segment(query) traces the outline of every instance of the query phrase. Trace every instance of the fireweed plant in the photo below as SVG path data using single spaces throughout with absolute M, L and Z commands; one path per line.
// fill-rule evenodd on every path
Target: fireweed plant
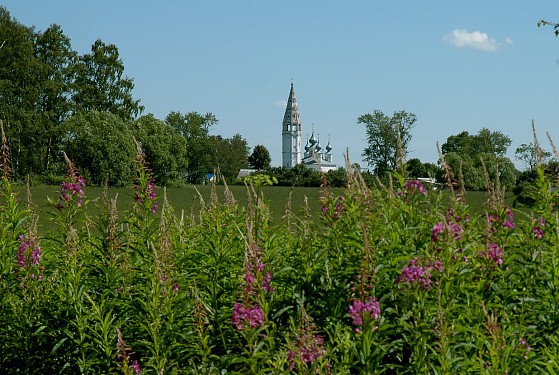
M 214 193 L 198 212 L 176 213 L 166 201 L 164 190 L 156 187 L 141 153 L 137 158 L 137 179 L 128 198 L 135 206 L 128 212 L 118 212 L 115 198 L 88 202 L 85 182 L 70 162 L 67 176 L 52 200 L 53 220 L 59 224 L 51 229 L 37 227 L 32 208 L 14 193 L 8 175 L 2 179 L 0 207 L 0 373 L 17 374 L 223 374 L 298 373 L 319 374 L 392 373 L 413 374 L 526 374 L 559 372 L 559 227 L 557 182 L 539 166 L 537 178 L 529 192 L 535 204 L 517 211 L 506 206 L 497 188 L 490 189 L 484 214 L 472 210 L 462 197 L 447 191 L 435 191 L 402 173 L 368 188 L 357 172 L 348 169 L 347 189 L 334 195 L 324 184 L 320 210 L 312 213 L 306 206 L 287 209 L 283 222 L 271 222 L 265 197 L 248 185 L 249 205 L 239 207 L 228 190 L 222 197 Z

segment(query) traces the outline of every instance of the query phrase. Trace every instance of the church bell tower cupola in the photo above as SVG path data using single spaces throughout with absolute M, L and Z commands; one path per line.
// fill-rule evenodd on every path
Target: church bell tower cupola
M 282 125 L 282 167 L 291 168 L 300 163 L 302 159 L 301 154 L 301 140 L 302 132 L 298 106 L 293 86 L 292 82 Z

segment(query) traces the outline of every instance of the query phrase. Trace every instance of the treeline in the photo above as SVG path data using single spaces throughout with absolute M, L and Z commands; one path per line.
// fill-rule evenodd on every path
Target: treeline
M 6 8 L 0 6 L 0 118 L 10 151 L 12 176 L 16 181 L 23 181 L 29 176 L 32 182 L 51 184 L 60 182 L 66 171 L 65 152 L 91 184 L 121 186 L 132 184 L 134 174 L 134 158 L 137 146 L 142 148 L 157 185 L 178 185 L 211 181 L 235 183 L 240 169 L 250 167 L 262 171 L 279 185 L 296 186 L 319 186 L 324 183 L 322 174 L 300 165 L 292 169 L 271 167 L 269 151 L 262 145 L 255 146 L 252 155 L 246 140 L 239 133 L 230 138 L 210 134 L 210 129 L 219 122 L 213 114 L 171 112 L 162 121 L 150 114 L 142 116 L 144 108 L 132 94 L 135 82 L 124 74 L 124 64 L 115 45 L 96 40 L 88 53 L 81 55 L 72 49 L 70 40 L 56 23 L 42 32 L 22 24 L 12 17 Z M 461 184 L 468 190 L 486 190 L 487 181 L 497 182 L 508 190 L 530 182 L 538 157 L 551 162 L 550 155 L 533 144 L 523 144 L 516 151 L 517 159 L 527 164 L 529 170 L 522 175 L 505 153 L 512 140 L 500 132 L 483 128 L 475 135 L 465 131 L 449 137 L 440 150 L 447 168 L 442 168 L 443 164 L 424 163 L 417 159 L 406 161 L 409 177 L 433 177 L 439 182 Z M 414 114 L 401 111 L 389 116 L 376 110 L 357 118 L 357 123 L 365 126 L 367 145 L 362 154 L 368 168 L 362 175 L 371 182 L 376 178 L 385 178 L 398 169 L 408 153 L 407 147 L 411 139 L 411 130 L 417 119 Z M 344 186 L 344 168 L 327 173 L 328 186 Z
M 131 184 L 134 173 L 133 168 L 137 142 L 143 150 L 156 181 L 161 184 L 197 183 L 203 181 L 208 173 L 214 171 L 231 180 L 235 178 L 240 168 L 246 167 L 249 149 L 246 141 L 240 134 L 229 138 L 209 134 L 210 128 L 219 122 L 213 114 L 170 112 L 163 121 L 151 115 L 141 116 L 145 108 L 132 95 L 134 80 L 124 75 L 124 64 L 115 45 L 98 40 L 93 43 L 90 53 L 80 55 L 72 49 L 70 40 L 59 26 L 54 24 L 42 32 L 22 24 L 12 17 L 6 8 L 0 6 L 0 116 L 10 150 L 12 177 L 21 181 L 29 176 L 35 181 L 48 183 L 59 182 L 65 173 L 64 152 L 70 157 L 91 183 L 118 186 Z
M 411 139 L 411 130 L 414 126 L 417 118 L 414 114 L 405 111 L 395 112 L 391 117 L 376 109 L 372 114 L 368 113 L 359 117 L 357 123 L 365 126 L 367 143 L 362 155 L 374 174 L 380 178 L 388 176 L 401 169 L 401 164 L 406 165 L 408 177 L 431 177 L 439 183 L 461 186 L 468 190 L 482 190 L 499 189 L 514 190 L 517 195 L 522 194 L 525 185 L 533 181 L 537 165 L 543 165 L 546 171 L 557 171 L 557 160 L 550 152 L 543 150 L 538 142 L 520 145 L 515 151 L 516 160 L 523 162 L 526 169 L 520 173 L 511 159 L 507 157 L 507 149 L 512 143 L 510 137 L 499 131 L 492 131 L 484 127 L 475 134 L 463 131 L 458 134 L 449 136 L 440 149 L 440 159 L 437 164 L 423 163 L 417 158 L 402 163 L 408 153 L 407 147 Z M 533 129 L 535 135 L 535 127 L 532 123 Z

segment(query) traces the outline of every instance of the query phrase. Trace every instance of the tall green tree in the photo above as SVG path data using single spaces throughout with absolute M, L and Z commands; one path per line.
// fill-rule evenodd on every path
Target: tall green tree
M 17 20 L 13 19 L 6 8 L 0 6 L 0 117 L 3 121 L 7 136 L 9 140 L 14 174 L 18 178 L 33 172 L 38 159 L 35 146 L 40 136 L 35 127 L 38 117 L 36 106 L 37 98 L 40 91 L 40 72 L 42 67 L 39 61 L 34 57 L 34 39 L 35 35 L 33 29 L 20 24 Z
M 441 152 L 444 154 L 453 153 L 457 153 L 471 155 L 475 154 L 477 152 L 476 149 L 474 139 L 467 131 L 463 131 L 458 134 L 449 136 L 446 141 L 441 147 Z
M 449 152 L 444 155 L 445 162 L 450 169 L 452 174 L 452 179 L 454 183 L 463 182 L 466 189 L 478 191 L 479 190 L 483 190 L 485 188 L 483 170 L 477 166 L 473 159 L 467 154 L 461 154 L 457 152 Z
M 278 186 L 288 186 L 319 187 L 322 182 L 322 178 L 321 173 L 313 169 L 307 167 L 301 163 L 292 168 L 280 167 L 271 167 L 267 172 L 270 176 L 276 179 Z
M 410 177 L 436 177 L 440 172 L 440 167 L 433 163 L 424 163 L 420 161 L 420 160 L 416 158 L 412 158 L 406 162 L 406 168 L 407 172 Z
M 477 149 L 479 153 L 486 153 L 491 154 L 497 157 L 501 157 L 505 156 L 508 148 L 511 144 L 511 140 L 509 136 L 506 135 L 499 131 L 491 131 L 486 128 L 482 128 L 474 138 L 474 142 L 476 143 Z
M 186 141 L 173 127 L 149 114 L 141 117 L 133 123 L 133 132 L 136 139 L 140 144 L 145 155 L 150 169 L 156 182 L 161 185 L 180 184 L 186 178 L 187 162 L 185 150 L 186 146 Z
M 62 141 L 65 134 L 63 123 L 75 112 L 96 111 L 113 113 L 127 122 L 141 112 L 142 108 L 131 96 L 133 85 L 132 80 L 123 76 L 124 65 L 118 55 L 118 49 L 113 45 L 106 45 L 99 40 L 92 46 L 92 53 L 79 57 L 72 49 L 69 39 L 58 25 L 52 25 L 43 32 L 36 32 L 33 28 L 24 26 L 11 17 L 6 8 L 0 6 L 0 117 L 3 121 L 11 152 L 12 166 L 16 178 L 20 179 L 29 174 L 63 173 L 65 168 L 62 159 Z
M 41 135 L 41 144 L 36 146 L 42 150 L 44 171 L 48 169 L 52 160 L 60 159 L 60 144 L 63 134 L 62 124 L 69 116 L 71 112 L 71 103 L 69 95 L 71 84 L 71 71 L 76 61 L 77 53 L 72 50 L 70 40 L 58 25 L 51 25 L 48 29 L 36 35 L 35 55 L 41 64 L 40 79 L 41 90 L 37 99 L 37 106 L 41 119 L 39 124 Z
M 210 152 L 209 133 L 210 128 L 216 125 L 218 121 L 216 117 L 211 113 L 203 115 L 196 112 L 190 112 L 186 114 L 182 114 L 179 112 L 171 112 L 166 117 L 165 122 L 175 129 L 178 133 L 182 135 L 186 141 L 186 145 L 185 152 L 188 165 L 186 178 L 189 183 L 198 183 L 202 181 L 207 173 L 211 173 L 215 165 L 211 159 L 212 153 Z
M 131 126 L 116 115 L 111 113 L 90 111 L 77 113 L 68 119 L 65 124 L 67 130 L 64 142 L 64 149 L 69 157 L 84 176 L 88 182 L 96 185 L 125 186 L 131 184 L 135 175 L 135 169 L 134 160 L 136 152 Z
M 248 166 L 247 158 L 248 158 L 249 149 L 247 141 L 239 134 L 235 134 L 232 138 L 223 138 L 219 135 L 215 136 L 210 136 L 209 141 L 209 146 L 207 151 L 210 156 L 210 171 L 215 171 L 228 182 L 231 183 L 236 179 L 240 169 Z
M 515 153 L 515 158 L 520 161 L 524 162 L 529 170 L 535 170 L 538 163 L 545 163 L 551 155 L 551 153 L 540 148 L 539 151 L 537 147 L 533 142 L 528 144 L 522 144 L 516 148 Z
M 113 113 L 125 121 L 131 121 L 142 112 L 144 107 L 140 105 L 140 101 L 133 98 L 132 93 L 134 86 L 132 79 L 124 75 L 124 65 L 122 60 L 119 56 L 118 48 L 113 44 L 106 44 L 100 40 L 96 40 L 91 49 L 91 53 L 80 56 L 74 70 L 74 78 L 72 99 L 76 107 L 76 111 L 93 111 Z
M 16 109 L 23 111 L 33 110 L 39 90 L 39 77 L 38 72 L 42 68 L 34 55 L 34 39 L 35 35 L 33 29 L 20 24 L 17 20 L 13 19 L 6 8 L 0 6 L 0 106 L 4 119 L 8 121 L 19 117 L 22 113 L 17 113 Z
M 499 131 L 491 131 L 483 127 L 477 134 L 472 135 L 465 131 L 458 134 L 449 136 L 446 141 L 441 147 L 441 152 L 444 154 L 455 152 L 462 155 L 468 155 L 473 158 L 480 154 L 490 154 L 499 157 L 505 156 L 507 149 L 511 143 L 511 138 Z
M 407 147 L 411 139 L 411 131 L 417 119 L 414 114 L 403 111 L 395 112 L 391 117 L 386 115 L 382 111 L 376 110 L 372 114 L 368 113 L 359 117 L 357 123 L 364 124 L 366 128 L 367 146 L 363 151 L 362 155 L 369 166 L 373 167 L 376 174 L 381 175 L 385 174 L 388 170 L 396 170 L 399 159 L 404 159 L 407 152 Z
M 258 170 L 269 169 L 271 162 L 271 158 L 270 154 L 268 150 L 265 146 L 261 145 L 256 145 L 253 150 L 252 154 L 248 157 L 248 161 L 251 167 Z
M 472 135 L 465 131 L 462 132 L 457 135 L 449 136 L 446 141 L 441 147 L 441 151 L 444 155 L 447 164 L 453 172 L 455 181 L 462 179 L 466 188 L 472 190 L 480 190 L 487 189 L 485 175 L 487 174 L 492 184 L 496 184 L 498 179 L 500 186 L 511 190 L 515 185 L 516 181 L 517 171 L 512 162 L 505 156 L 507 149 L 511 143 L 510 138 L 499 131 L 491 131 L 483 127 L 477 134 Z

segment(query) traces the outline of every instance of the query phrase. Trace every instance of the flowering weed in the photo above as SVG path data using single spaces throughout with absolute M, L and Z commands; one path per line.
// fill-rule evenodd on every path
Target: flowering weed
M 478 373 L 521 374 L 558 372 L 559 322 L 558 193 L 542 172 L 532 194 L 536 203 L 532 211 L 513 211 L 494 196 L 483 215 L 472 211 L 462 198 L 427 189 L 419 182 L 399 176 L 369 189 L 356 174 L 350 172 L 346 191 L 333 193 L 325 187 L 317 213 L 305 206 L 288 209 L 284 222 L 272 223 L 263 192 L 248 185 L 248 207 L 240 207 L 228 192 L 200 204 L 200 210 L 190 214 L 176 213 L 165 199 L 165 191 L 156 187 L 140 152 L 137 159 L 137 175 L 130 212 L 118 212 L 115 200 L 101 199 L 95 217 L 85 215 L 88 202 L 83 191 L 85 182 L 69 162 L 69 173 L 51 205 L 57 227 L 48 231 L 36 227 L 31 208 L 22 207 L 7 178 L 2 179 L 0 247 L 0 367 L 1 373 L 168 373 L 172 374 L 207 373 Z

